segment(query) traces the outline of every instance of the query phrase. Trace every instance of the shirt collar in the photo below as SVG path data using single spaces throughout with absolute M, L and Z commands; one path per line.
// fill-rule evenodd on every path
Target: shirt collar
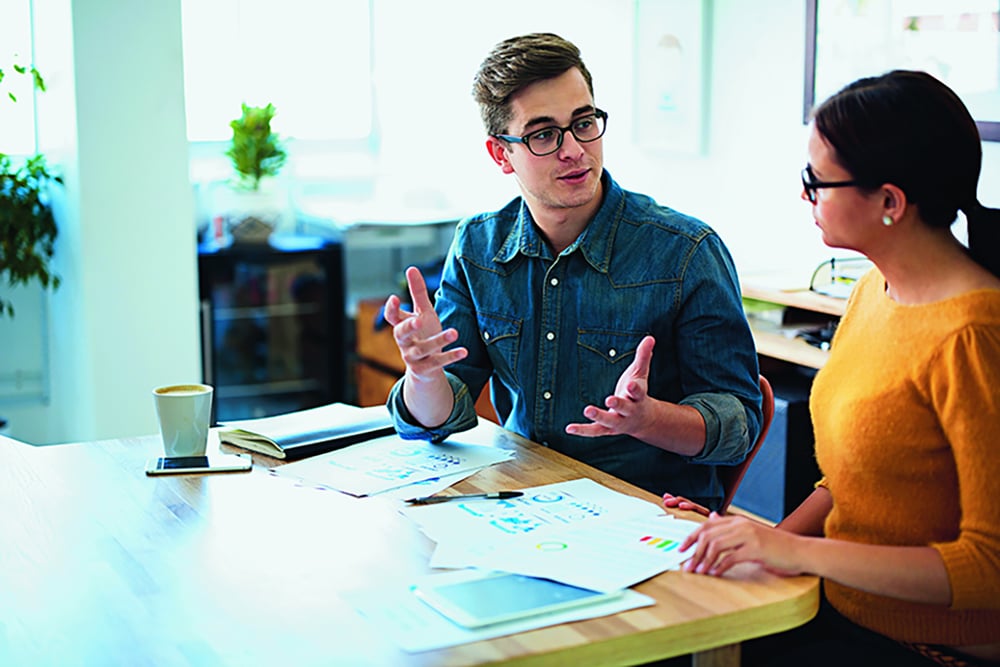
M 602 172 L 603 192 L 603 201 L 595 216 L 580 235 L 564 252 L 568 254 L 579 249 L 594 269 L 606 274 L 610 261 L 615 229 L 621 217 L 625 200 L 623 192 L 606 169 Z M 518 253 L 531 257 L 552 258 L 552 251 L 541 236 L 533 222 L 529 209 L 522 198 L 516 223 L 493 259 L 501 264 L 514 260 Z

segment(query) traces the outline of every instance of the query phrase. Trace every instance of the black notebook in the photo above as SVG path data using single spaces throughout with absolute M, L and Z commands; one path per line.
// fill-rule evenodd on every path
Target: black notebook
M 266 418 L 235 421 L 220 424 L 219 437 L 221 442 L 257 452 L 279 459 L 290 461 L 316 455 L 375 438 L 396 433 L 385 406 L 361 408 L 341 403 L 328 405 Z

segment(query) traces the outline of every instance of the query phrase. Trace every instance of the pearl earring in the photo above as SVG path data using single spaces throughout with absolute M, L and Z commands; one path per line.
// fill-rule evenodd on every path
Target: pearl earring
M 882 219 L 883 224 L 887 227 L 891 226 L 894 224 L 894 220 L 888 215 L 884 215 Z

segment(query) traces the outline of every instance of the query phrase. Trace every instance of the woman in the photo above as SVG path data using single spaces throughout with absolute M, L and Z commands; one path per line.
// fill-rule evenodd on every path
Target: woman
M 755 563 L 778 574 L 811 573 L 824 578 L 824 599 L 817 617 L 805 627 L 744 645 L 744 664 L 808 665 L 1000 664 L 1000 317 L 1000 211 L 983 208 L 976 197 L 983 149 L 974 121 L 954 91 L 923 72 L 895 71 L 851 83 L 815 110 L 808 145 L 809 162 L 803 173 L 803 193 L 826 245 L 863 252 L 876 266 L 856 284 L 834 339 L 828 362 L 815 378 L 810 398 L 818 462 L 824 476 L 814 492 L 775 529 L 741 517 L 714 515 L 681 546 L 690 554 L 686 571 L 720 576 L 738 563 Z M 968 217 L 968 249 L 949 231 L 959 209 Z M 692 509 L 690 502 L 666 493 L 665 506 Z

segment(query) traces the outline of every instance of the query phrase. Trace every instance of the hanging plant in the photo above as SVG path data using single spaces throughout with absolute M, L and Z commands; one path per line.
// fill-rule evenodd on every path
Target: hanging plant
M 38 154 L 22 161 L 0 152 L 0 283 L 12 287 L 37 281 L 45 288 L 58 288 L 61 279 L 49 269 L 49 264 L 54 254 L 54 245 L 58 232 L 49 199 L 49 192 L 53 183 L 63 184 L 62 178 L 51 172 L 43 156 Z M 16 75 L 31 76 L 35 89 L 44 92 L 45 86 L 41 76 L 35 68 L 15 64 L 12 69 Z M 12 302 L 0 296 L 0 318 L 15 315 Z M 12 91 L 7 91 L 6 97 L 16 104 L 17 99 Z M 4 82 L 5 72 L 0 68 L 0 84 Z

